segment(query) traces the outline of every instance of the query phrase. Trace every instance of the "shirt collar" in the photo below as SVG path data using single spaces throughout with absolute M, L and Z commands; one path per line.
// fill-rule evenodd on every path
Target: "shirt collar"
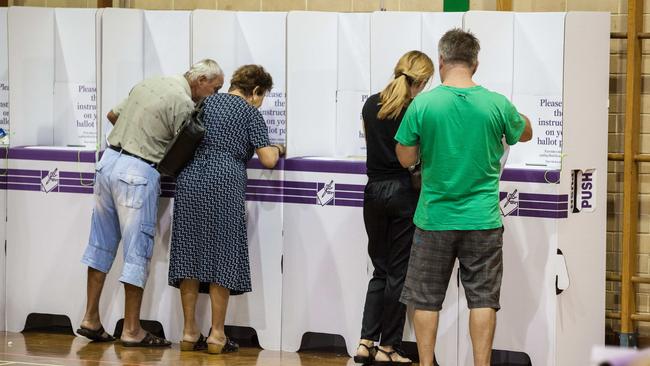
M 182 86 L 189 97 L 192 98 L 192 95 L 190 86 L 186 78 L 182 75 L 175 75 L 174 77 Z

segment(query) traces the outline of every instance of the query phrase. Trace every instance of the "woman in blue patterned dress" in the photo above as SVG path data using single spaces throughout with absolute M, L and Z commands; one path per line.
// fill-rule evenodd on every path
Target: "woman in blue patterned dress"
M 209 353 L 222 353 L 236 351 L 239 347 L 224 334 L 224 324 L 229 295 L 236 295 L 251 291 L 245 207 L 245 195 L 247 180 L 246 164 L 256 152 L 263 166 L 273 168 L 284 151 L 284 146 L 270 144 L 266 124 L 258 109 L 261 105 L 265 94 L 272 88 L 272 78 L 260 65 L 244 65 L 233 73 L 229 93 L 214 94 L 205 100 L 204 115 L 206 134 L 192 159 L 177 178 L 174 204 L 169 273 L 169 284 L 180 289 L 184 315 L 184 327 L 181 350 L 202 350 L 207 348 Z M 212 324 L 208 339 L 201 335 L 195 319 L 195 306 L 199 292 L 211 294 Z

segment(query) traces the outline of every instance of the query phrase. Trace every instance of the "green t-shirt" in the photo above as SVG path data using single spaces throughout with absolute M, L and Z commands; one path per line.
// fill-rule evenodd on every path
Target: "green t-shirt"
M 401 144 L 407 146 L 419 145 L 422 164 L 422 187 L 414 221 L 416 226 L 424 230 L 479 230 L 499 228 L 502 224 L 499 206 L 499 196 L 500 160 L 504 152 L 502 141 L 504 136 L 508 145 L 514 145 L 519 139 L 525 128 L 525 121 L 506 97 L 479 86 L 467 88 L 458 88 L 441 85 L 416 97 L 408 108 L 395 138 Z

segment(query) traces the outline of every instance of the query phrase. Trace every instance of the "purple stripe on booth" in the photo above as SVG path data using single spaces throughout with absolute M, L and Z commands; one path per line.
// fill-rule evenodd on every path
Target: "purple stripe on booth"
M 247 186 L 246 193 L 247 194 L 265 194 L 282 195 L 283 193 L 283 189 L 279 187 L 263 187 Z
M 173 198 L 174 196 L 174 192 L 168 191 L 162 191 L 160 195 L 160 197 L 167 198 Z
M 82 180 L 77 177 L 77 179 L 59 179 L 59 184 L 61 185 L 76 186 L 88 186 L 92 187 L 94 185 L 94 181 L 93 178 L 86 178 L 82 179 Z
M 316 182 L 312 182 L 292 181 L 285 181 L 283 182 L 283 186 L 289 188 L 300 188 L 313 189 L 317 189 L 317 184 Z
M 23 177 L 17 176 L 19 177 L 13 176 L 8 176 L 7 178 L 7 182 L 12 183 L 27 183 L 40 185 L 41 183 L 41 178 L 37 177 Z
M 547 218 L 567 218 L 568 214 L 566 210 L 562 211 L 557 211 L 537 210 L 523 209 L 519 209 L 518 216 L 526 217 Z
M 363 201 L 357 200 L 343 199 L 335 198 L 334 201 L 334 205 L 337 206 L 360 207 L 363 207 Z
M 41 185 L 25 184 L 15 184 L 9 183 L 6 185 L 6 189 L 11 190 L 32 191 L 41 191 Z
M 365 185 L 355 184 L 344 184 L 338 183 L 334 186 L 337 192 L 342 191 L 347 191 L 364 192 L 365 188 Z
M 9 169 L 7 173 L 7 175 L 14 176 L 25 176 L 40 177 L 41 175 L 41 170 L 36 170 L 16 169 Z M 2 173 L 3 175 L 5 171 L 3 169 Z
M 22 147 L 18 147 L 9 149 L 9 159 L 26 160 L 32 160 L 55 161 L 70 162 L 95 163 L 95 151 L 82 150 L 82 151 L 53 150 L 43 149 L 33 149 Z
M 61 186 L 61 184 L 58 188 L 58 192 L 69 193 L 93 194 L 93 188 L 91 187 L 68 186 Z
M 530 209 L 553 210 L 568 210 L 568 202 L 559 203 L 549 202 L 525 201 L 519 201 L 519 209 Z
M 258 194 L 246 194 L 246 200 L 248 201 L 263 202 L 283 202 L 283 199 L 284 200 L 282 196 L 266 195 Z
M 338 185 L 336 186 L 335 197 L 337 199 L 341 198 L 346 199 L 358 199 L 363 200 L 364 196 L 364 192 L 353 192 L 339 191 L 338 189 Z
M 87 179 L 89 180 L 93 180 L 95 175 L 95 173 L 85 172 L 79 173 L 81 172 L 72 172 L 63 171 L 59 172 L 59 178 L 65 178 L 80 179 L 80 177 L 85 180 Z
M 307 204 L 317 204 L 317 201 L 315 197 L 298 197 L 288 196 L 283 198 L 283 202 L 286 203 Z
M 558 184 L 560 179 L 560 170 L 544 170 L 522 169 L 504 169 L 500 181 L 520 182 L 539 183 Z
M 558 202 L 568 202 L 568 195 L 565 194 L 563 195 L 543 194 L 533 193 L 519 193 L 519 201 L 535 201 Z
M 162 184 L 163 183 L 170 183 L 175 184 L 176 182 L 175 178 L 167 176 L 162 176 L 160 180 Z

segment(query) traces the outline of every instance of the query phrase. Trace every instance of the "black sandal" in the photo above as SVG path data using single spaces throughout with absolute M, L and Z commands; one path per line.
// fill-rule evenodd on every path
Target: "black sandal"
M 81 326 L 76 332 L 81 335 L 93 341 L 98 342 L 110 342 L 115 341 L 116 338 L 106 332 L 102 325 L 98 330 L 94 330 Z
M 183 351 L 202 351 L 208 349 L 207 338 L 200 334 L 198 338 L 195 342 L 185 341 L 184 340 L 180 342 L 180 350 Z
M 141 341 L 137 342 L 126 341 L 122 341 L 122 345 L 125 347 L 167 347 L 171 345 L 171 342 L 163 338 L 156 336 L 147 331 L 145 337 Z
M 375 356 L 377 351 L 377 347 L 373 346 L 369 346 L 363 343 L 359 343 L 359 347 L 363 346 L 363 347 L 367 349 L 368 353 L 368 356 L 363 356 L 355 355 L 353 359 L 355 363 L 364 364 L 362 365 L 367 365 L 371 364 L 374 360 L 374 356 Z
M 235 352 L 239 350 L 239 345 L 235 342 L 229 337 L 226 337 L 225 343 L 221 344 L 208 343 L 207 345 L 208 353 L 213 354 L 219 354 Z
M 391 352 L 387 352 L 381 349 L 382 348 L 377 348 L 377 352 L 381 352 L 387 356 L 389 360 L 387 361 L 379 361 L 375 360 L 373 364 L 376 365 L 384 365 L 388 366 L 403 365 L 410 365 L 414 362 L 410 361 L 403 362 L 401 361 L 394 361 L 392 356 L 395 354 L 400 355 L 398 356 L 407 357 L 401 353 L 404 353 L 400 350 L 396 348 L 392 351 Z

